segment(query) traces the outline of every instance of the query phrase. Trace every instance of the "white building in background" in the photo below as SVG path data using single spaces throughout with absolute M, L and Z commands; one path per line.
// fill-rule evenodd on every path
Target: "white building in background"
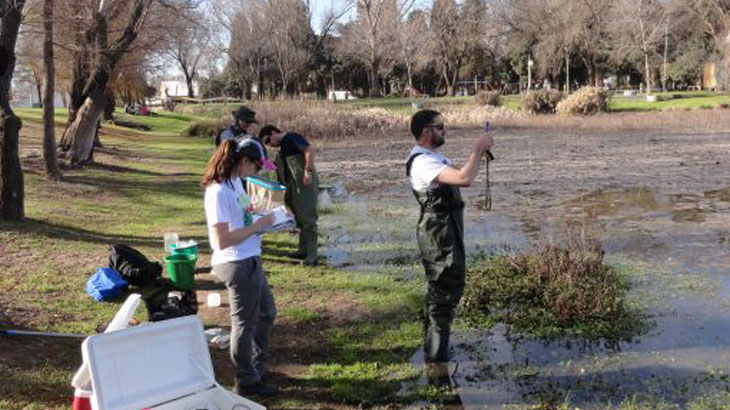
M 41 104 L 35 82 L 25 79 L 14 77 L 12 81 L 10 101 L 11 108 L 19 108 L 40 107 Z M 65 99 L 63 97 L 60 93 L 56 92 L 54 96 L 54 107 L 66 107 Z
M 341 90 L 330 90 L 328 93 L 327 98 L 329 100 L 336 101 L 349 100 L 353 100 L 358 98 L 354 96 L 351 91 Z
M 188 97 L 188 87 L 186 81 L 170 80 L 163 80 L 160 84 L 156 98 L 162 100 L 172 97 Z M 197 98 L 199 95 L 198 81 L 193 81 L 192 85 L 193 89 L 193 95 Z

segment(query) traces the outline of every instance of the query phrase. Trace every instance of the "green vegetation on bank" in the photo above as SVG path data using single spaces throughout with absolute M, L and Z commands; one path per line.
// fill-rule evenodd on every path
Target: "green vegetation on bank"
M 498 256 L 476 262 L 470 267 L 467 279 L 468 283 L 460 309 L 466 323 L 485 325 L 501 322 L 512 326 L 515 330 L 543 338 L 574 336 L 591 340 L 604 339 L 610 341 L 627 340 L 646 332 L 651 324 L 648 315 L 626 297 L 630 284 L 628 274 L 604 263 L 602 250 L 596 246 L 568 244 L 565 249 L 552 246 L 546 246 L 520 254 Z

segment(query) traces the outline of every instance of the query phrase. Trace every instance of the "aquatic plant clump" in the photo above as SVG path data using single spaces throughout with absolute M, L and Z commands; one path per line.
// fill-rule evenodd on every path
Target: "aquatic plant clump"
M 630 305 L 625 297 L 630 285 L 627 277 L 604 263 L 602 250 L 596 245 L 572 246 L 561 248 L 552 245 L 540 247 L 532 252 L 494 257 L 477 264 L 468 272 L 467 285 L 460 310 L 470 323 L 503 322 L 519 330 L 541 337 L 555 337 L 567 335 L 581 336 L 590 339 L 604 338 L 613 340 L 626 339 L 641 333 L 646 329 L 648 316 Z

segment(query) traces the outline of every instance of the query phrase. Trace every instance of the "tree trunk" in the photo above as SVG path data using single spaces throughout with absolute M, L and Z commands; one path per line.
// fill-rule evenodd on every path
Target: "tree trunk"
M 380 96 L 380 87 L 378 75 L 379 71 L 379 61 L 373 60 L 369 66 L 369 70 L 370 96 Z
M 36 91 L 40 107 L 43 107 L 44 102 L 43 95 L 43 83 L 41 77 L 35 73 L 35 70 L 33 74 Z
M 570 61 L 569 56 L 566 52 L 565 63 L 566 61 L 566 79 L 565 90 L 566 94 L 570 94 L 571 89 L 570 88 Z
M 188 92 L 188 97 L 190 98 L 194 98 L 195 96 L 193 88 L 193 78 L 194 74 L 190 74 L 189 75 L 188 70 L 183 70 L 183 72 L 187 86 Z
M 413 64 L 409 62 L 406 66 L 407 68 L 407 73 L 408 87 L 409 87 L 411 91 L 410 92 L 412 93 L 414 88 L 413 85 Z
M 67 152 L 66 157 L 71 166 L 77 167 L 85 164 L 90 161 L 94 140 L 97 130 L 98 123 L 103 113 L 104 103 L 102 95 L 101 101 L 95 101 L 90 97 L 86 100 L 78 112 L 75 120 L 68 129 L 67 132 L 71 136 L 72 145 L 72 149 Z
M 43 152 L 45 166 L 46 178 L 50 180 L 57 181 L 61 179 L 61 175 L 58 163 L 54 127 L 54 114 L 55 74 L 53 40 L 53 0 L 44 0 L 44 7 L 43 11 L 45 36 L 44 41 L 45 88 L 44 92 L 43 105 L 44 136 L 43 141 Z
M 649 56 L 647 51 L 644 51 L 644 55 L 645 73 L 646 77 L 647 95 L 651 95 L 652 93 L 652 79 L 650 74 L 649 61 Z
M 22 171 L 18 153 L 19 131 L 22 126 L 21 120 L 11 112 L 7 115 L 0 116 L 0 137 L 2 137 L 0 148 L 0 219 L 11 221 L 20 221 L 24 216 L 24 184 Z
M 451 84 L 446 66 L 445 65 L 442 71 L 442 78 L 446 85 L 447 90 L 446 95 L 449 96 L 453 96 L 453 95 L 455 91 L 452 84 Z
M 13 112 L 9 105 L 9 101 L 12 78 L 15 65 L 15 48 L 22 15 L 22 10 L 25 4 L 25 0 L 16 0 L 15 5 L 5 4 L 5 12 L 0 21 L 0 220 L 19 221 L 24 217 L 24 186 L 22 170 L 19 157 L 19 131 L 22 126 L 22 122 Z
M 109 45 L 107 40 L 108 32 L 107 14 L 108 7 L 95 12 L 93 18 L 94 23 L 86 32 L 86 38 L 95 40 L 90 46 L 95 52 L 90 54 L 95 56 L 94 72 L 85 78 L 85 83 L 81 95 L 85 96 L 83 104 L 76 113 L 75 118 L 68 125 L 61 144 L 68 149 L 66 156 L 72 166 L 79 166 L 91 160 L 91 153 L 97 133 L 97 125 L 104 111 L 106 99 L 104 94 L 106 87 L 118 61 L 127 50 L 138 34 L 141 27 L 145 12 L 150 6 L 150 0 L 134 0 L 128 22 L 122 33 L 114 43 Z

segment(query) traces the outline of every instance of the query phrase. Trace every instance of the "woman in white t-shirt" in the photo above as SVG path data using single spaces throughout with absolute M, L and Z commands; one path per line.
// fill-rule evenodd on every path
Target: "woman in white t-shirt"
M 213 250 L 212 263 L 213 272 L 227 286 L 232 321 L 230 354 L 236 369 L 234 391 L 241 395 L 272 396 L 278 394 L 278 388 L 261 381 L 267 372 L 268 338 L 276 313 L 274 299 L 261 265 L 261 232 L 272 224 L 273 216 L 263 217 L 254 222 L 250 197 L 245 192 L 241 178 L 256 174 L 264 163 L 263 147 L 257 141 L 251 139 L 238 142 L 230 140 L 222 142 L 207 164 L 201 183 L 205 188 L 205 209 L 210 243 Z

